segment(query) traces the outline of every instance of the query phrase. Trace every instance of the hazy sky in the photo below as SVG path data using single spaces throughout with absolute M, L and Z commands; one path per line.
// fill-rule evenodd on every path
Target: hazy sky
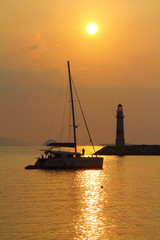
M 91 133 L 96 144 L 115 142 L 116 110 L 119 103 L 123 105 L 125 117 L 125 138 L 128 143 L 160 143 L 160 41 L 160 0 L 136 0 L 132 1 L 122 0 L 104 0 L 86 1 L 61 0 L 57 1 L 49 0 L 0 0 L 1 5 L 0 24 L 0 110 L 1 114 L 0 123 L 0 136 L 18 139 L 35 143 L 42 143 L 49 137 L 54 139 L 57 135 L 55 125 L 59 123 L 54 119 L 58 97 L 63 98 L 64 86 L 68 78 L 66 61 L 70 59 L 72 76 L 76 85 Z M 91 22 L 97 23 L 98 30 L 95 35 L 89 35 L 86 30 L 86 26 Z M 81 143 L 85 143 L 80 136 Z M 52 122 L 54 126 L 50 127 Z

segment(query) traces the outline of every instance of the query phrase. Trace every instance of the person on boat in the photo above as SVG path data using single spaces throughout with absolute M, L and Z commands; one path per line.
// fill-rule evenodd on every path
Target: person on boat
M 86 154 L 85 153 L 85 149 L 83 147 L 82 151 L 82 155 Z

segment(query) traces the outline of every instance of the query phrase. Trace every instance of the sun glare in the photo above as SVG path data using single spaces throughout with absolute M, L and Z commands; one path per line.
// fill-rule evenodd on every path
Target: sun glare
M 90 23 L 87 27 L 87 32 L 90 34 L 95 34 L 97 31 L 97 27 L 94 23 Z

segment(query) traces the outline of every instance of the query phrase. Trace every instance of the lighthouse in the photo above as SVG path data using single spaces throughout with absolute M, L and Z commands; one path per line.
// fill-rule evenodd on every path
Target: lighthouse
M 119 104 L 117 110 L 117 116 L 116 114 L 117 122 L 116 137 L 116 146 L 119 147 L 123 147 L 125 146 L 124 131 L 124 126 L 123 121 L 124 117 L 123 112 L 123 108 L 121 104 Z

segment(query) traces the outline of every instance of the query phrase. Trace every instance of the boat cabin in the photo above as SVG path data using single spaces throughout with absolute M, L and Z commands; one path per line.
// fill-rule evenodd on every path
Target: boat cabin
M 45 153 L 45 158 L 42 154 L 42 158 L 43 158 L 47 159 L 46 158 L 50 159 L 53 158 L 51 159 L 56 158 L 56 159 L 59 158 L 63 159 L 65 158 L 69 158 L 80 157 L 81 155 L 80 153 L 70 152 L 56 151 L 48 150 L 47 150 L 43 153 Z

